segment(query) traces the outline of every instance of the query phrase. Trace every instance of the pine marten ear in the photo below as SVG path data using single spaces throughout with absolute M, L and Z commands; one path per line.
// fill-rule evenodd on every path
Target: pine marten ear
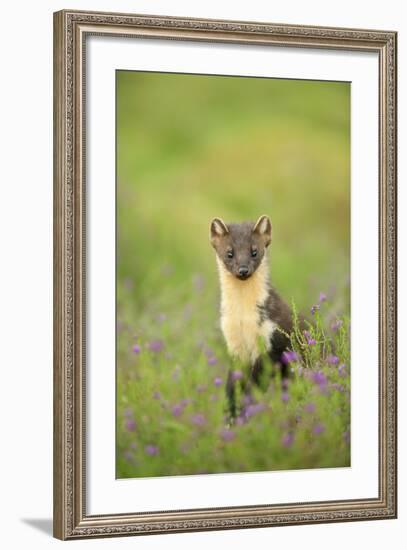
M 229 233 L 229 230 L 226 224 L 219 218 L 214 218 L 211 223 L 210 226 L 210 239 L 212 244 L 213 244 L 217 241 L 216 240 L 224 236 Z
M 271 240 L 271 228 L 272 230 L 271 222 L 268 216 L 262 215 L 255 224 L 253 229 L 253 233 L 256 233 L 264 239 L 265 248 L 270 244 Z

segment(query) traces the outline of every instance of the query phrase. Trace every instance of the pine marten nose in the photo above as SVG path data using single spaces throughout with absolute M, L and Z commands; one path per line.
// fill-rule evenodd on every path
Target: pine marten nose
M 239 276 L 244 277 L 248 275 L 249 271 L 249 270 L 247 266 L 241 266 L 238 271 L 239 275 Z

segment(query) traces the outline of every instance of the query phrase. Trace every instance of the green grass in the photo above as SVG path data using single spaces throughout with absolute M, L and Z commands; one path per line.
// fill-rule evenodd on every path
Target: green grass
M 117 297 L 118 324 L 117 349 L 117 476 L 129 477 L 340 466 L 349 465 L 349 365 L 347 332 L 332 333 L 329 327 L 338 316 L 345 321 L 349 316 L 350 202 L 350 86 L 345 83 L 337 83 L 119 72 L 117 86 L 117 198 L 118 232 Z M 219 329 L 219 291 L 214 254 L 208 238 L 210 220 L 216 215 L 228 221 L 253 220 L 268 213 L 274 226 L 270 251 L 272 283 L 286 299 L 307 312 L 323 290 L 329 299 L 320 306 L 324 332 L 317 335 L 318 343 L 309 350 L 313 355 L 300 361 L 307 364 L 307 373 L 323 371 L 328 381 L 323 389 L 306 374 L 297 375 L 290 381 L 288 402 L 282 400 L 280 384 L 273 379 L 267 392 L 254 396 L 265 409 L 233 429 L 234 435 L 225 434 L 225 407 L 224 386 L 227 370 L 233 368 Z M 335 351 L 343 368 L 325 363 L 331 338 L 335 339 Z M 162 351 L 149 351 L 149 345 L 158 339 L 164 343 Z M 183 400 L 189 400 L 178 417 L 172 409 Z M 304 406 L 311 401 L 315 406 L 315 413 L 304 413 Z M 312 433 L 318 424 L 325 425 L 322 434 Z M 194 424 L 201 413 L 205 419 L 204 426 Z M 213 383 L 216 377 L 223 381 L 218 387 Z M 292 367 L 296 372 L 301 365 L 297 361 Z

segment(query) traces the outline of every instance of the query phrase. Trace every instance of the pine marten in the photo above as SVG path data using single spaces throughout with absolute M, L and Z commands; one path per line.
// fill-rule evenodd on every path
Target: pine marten
M 215 251 L 220 280 L 221 296 L 221 327 L 227 346 L 229 354 L 233 357 L 250 366 L 251 380 L 258 384 L 262 371 L 261 349 L 259 349 L 259 339 L 263 340 L 265 348 L 273 364 L 278 365 L 283 377 L 287 377 L 287 367 L 282 360 L 283 353 L 289 349 L 290 341 L 288 336 L 292 330 L 292 313 L 290 308 L 270 284 L 267 249 L 271 241 L 272 226 L 268 216 L 264 215 L 255 222 L 231 223 L 227 224 L 219 218 L 214 218 L 210 225 L 210 240 Z M 236 414 L 233 378 L 229 372 L 227 387 L 231 416 Z

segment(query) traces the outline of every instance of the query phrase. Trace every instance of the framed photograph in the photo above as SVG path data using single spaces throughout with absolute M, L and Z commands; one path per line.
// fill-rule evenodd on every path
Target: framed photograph
M 396 518 L 396 33 L 391 31 L 330 28 L 60 10 L 54 16 L 54 533 L 61 539 Z

